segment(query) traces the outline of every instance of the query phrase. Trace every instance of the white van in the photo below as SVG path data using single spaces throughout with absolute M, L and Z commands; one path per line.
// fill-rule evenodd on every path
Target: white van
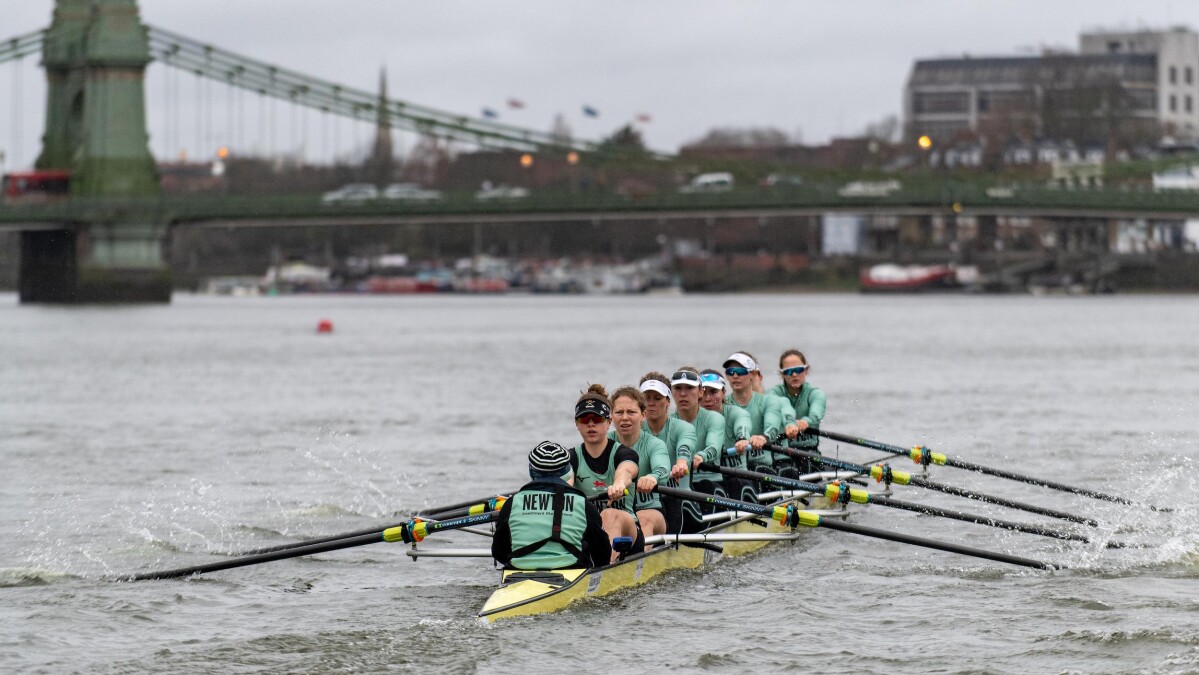
M 715 193 L 731 191 L 736 184 L 733 175 L 728 172 L 711 173 L 701 174 L 693 178 L 689 184 L 680 187 L 679 192 L 684 194 L 697 193 Z

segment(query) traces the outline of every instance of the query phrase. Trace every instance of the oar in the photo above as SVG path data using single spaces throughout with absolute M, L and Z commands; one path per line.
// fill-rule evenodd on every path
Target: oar
M 401 526 L 405 523 L 397 523 L 382 527 L 378 526 L 324 537 L 254 549 L 235 554 L 241 556 L 250 556 L 289 550 L 368 535 L 378 535 L 389 529 Z M 416 516 L 426 520 L 445 520 L 468 515 L 476 515 L 499 510 L 508 496 L 502 495 L 467 505 L 456 504 L 446 511 Z
M 428 507 L 418 510 L 414 515 L 422 518 L 443 519 L 456 517 L 460 515 L 468 515 L 472 511 L 462 512 L 458 511 L 474 507 L 481 503 L 497 499 L 497 497 L 490 495 L 486 496 L 464 501 L 458 503 L 437 507 Z M 498 494 L 498 498 L 506 499 L 510 497 L 512 493 Z
M 832 502 L 873 504 L 989 526 L 1064 540 L 1092 543 L 1087 537 L 1030 524 L 1009 521 L 926 505 L 898 500 L 852 488 L 846 488 L 834 483 L 817 484 L 770 474 L 759 473 L 732 467 L 724 467 L 705 462 L 700 465 L 700 469 L 757 481 L 767 484 L 807 491 L 823 495 Z M 1106 548 L 1126 548 L 1125 544 L 1117 542 L 1106 542 Z
M 934 452 L 923 446 L 917 446 L 907 449 L 875 441 L 824 430 L 814 430 L 808 429 L 807 434 L 815 433 L 826 438 L 884 451 L 897 455 L 910 457 L 913 461 L 924 465 L 935 464 L 959 468 L 1004 478 L 1015 481 L 1046 487 L 1052 489 L 1122 504 L 1145 506 L 1155 511 L 1169 512 L 1174 510 L 1169 508 L 1162 508 L 1085 488 L 1078 487 L 972 463 L 958 457 L 950 457 L 943 454 Z
M 481 514 L 465 516 L 456 519 L 433 522 L 429 521 L 414 520 L 383 530 L 379 533 L 366 534 L 280 551 L 245 556 L 213 563 L 170 570 L 138 574 L 115 579 L 119 581 L 137 581 L 173 578 L 234 568 L 377 543 L 402 541 L 406 543 L 419 542 L 429 534 L 490 522 L 499 516 L 495 511 Z
M 794 458 L 812 459 L 828 466 L 871 476 L 877 480 L 904 485 L 912 485 L 984 502 L 1037 514 L 1098 527 L 1096 520 L 1068 513 L 939 483 L 911 475 L 906 472 L 895 470 L 888 465 L 880 464 L 870 467 L 828 458 L 820 454 L 773 445 L 768 445 L 765 449 Z
M 654 489 L 661 494 L 744 512 L 766 516 L 794 529 L 798 526 L 821 527 L 882 539 L 1022 566 L 1043 569 L 1062 569 L 1060 565 L 1052 565 L 1041 561 L 898 533 L 843 522 L 833 519 L 824 519 L 816 512 L 796 509 L 793 504 L 782 506 L 764 506 L 687 490 L 659 486 Z

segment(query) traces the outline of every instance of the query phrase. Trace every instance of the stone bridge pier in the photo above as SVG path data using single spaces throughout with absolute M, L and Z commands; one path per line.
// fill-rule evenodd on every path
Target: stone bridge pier
M 19 286 L 21 302 L 72 303 L 113 302 L 169 302 L 171 287 L 167 222 L 159 213 L 131 206 L 160 194 L 155 163 L 148 149 L 143 75 L 150 60 L 148 31 L 140 21 L 136 0 L 56 0 L 53 19 L 44 41 L 43 61 L 48 83 L 45 135 L 36 168 L 64 170 L 70 172 L 70 199 L 89 204 L 84 222 L 64 222 L 61 229 L 22 232 Z

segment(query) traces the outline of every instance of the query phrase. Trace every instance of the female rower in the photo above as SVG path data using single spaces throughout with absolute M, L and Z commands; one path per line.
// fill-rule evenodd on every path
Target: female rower
M 613 542 L 619 536 L 633 539 L 632 551 L 637 551 L 645 544 L 633 510 L 631 496 L 625 497 L 625 492 L 633 486 L 638 470 L 638 457 L 635 451 L 607 437 L 612 415 L 612 405 L 602 385 L 594 384 L 578 400 L 575 407 L 575 422 L 583 442 L 569 451 L 571 467 L 576 477 L 576 485 L 589 497 L 606 493 L 609 499 L 609 507 L 601 510 L 603 528 Z M 611 561 L 615 562 L 621 553 L 613 546 Z
M 786 435 L 790 440 L 789 447 L 818 453 L 819 437 L 816 433 L 826 412 L 826 396 L 821 389 L 806 382 L 810 367 L 803 353 L 796 349 L 788 349 L 781 354 L 779 365 L 783 383 L 771 388 L 769 392 L 785 399 L 792 409 L 795 417 L 795 429 L 787 428 Z M 818 464 L 809 460 L 807 467 L 801 467 L 803 474 L 820 470 Z
M 782 434 L 793 439 L 799 432 L 793 407 L 787 399 L 765 388 L 761 368 L 756 368 L 750 372 L 752 379 L 752 388 L 755 393 L 766 395 L 766 403 L 769 409 L 773 409 L 780 417 L 782 425 Z M 794 460 L 784 455 L 767 451 L 759 458 L 762 465 L 770 464 L 773 468 L 775 473 L 790 477 L 798 477 L 799 473 Z M 756 358 L 750 352 L 741 352 L 756 363 Z M 788 445 L 788 441 L 780 436 L 777 442 L 782 445 Z
M 726 383 L 717 371 L 708 369 L 701 372 L 701 404 L 704 409 L 723 415 L 724 423 L 724 437 L 721 447 L 719 465 L 743 469 L 747 468 L 746 454 L 750 447 L 750 439 L 752 431 L 752 423 L 747 410 L 731 405 L 725 405 Z M 754 501 L 756 497 L 751 485 L 746 481 L 735 477 L 713 474 L 713 481 L 723 488 L 715 493 L 723 492 L 727 496 L 745 501 Z M 730 448 L 734 450 L 734 455 L 727 454 Z
M 695 428 L 688 422 L 670 415 L 671 387 L 666 376 L 658 372 L 650 372 L 641 378 L 639 389 L 646 399 L 645 419 L 642 429 L 665 444 L 668 455 L 669 475 L 666 486 L 691 490 L 689 475 L 691 462 L 697 443 Z M 666 522 L 666 531 L 671 534 L 697 529 L 697 522 L 684 530 L 682 522 L 684 508 L 680 500 L 674 497 L 659 495 Z
M 735 352 L 725 359 L 723 366 L 732 390 L 725 399 L 725 403 L 746 410 L 749 414 L 752 426 L 749 460 L 750 470 L 759 471 L 765 469 L 773 472 L 772 454 L 762 450 L 767 444 L 776 442 L 782 434 L 783 421 L 776 403 L 771 402 L 767 395 L 754 391 L 754 377 L 753 372 L 758 370 L 758 365 L 752 357 L 743 352 Z
M 612 412 L 616 439 L 622 445 L 633 449 L 638 457 L 635 508 L 636 519 L 645 537 L 666 533 L 666 521 L 659 495 L 653 491 L 656 486 L 665 482 L 670 472 L 669 456 L 665 443 L 648 433 L 643 432 L 642 424 L 645 418 L 646 399 L 639 389 L 631 386 L 625 386 L 616 390 L 612 397 Z
M 699 470 L 700 465 L 705 462 L 719 465 L 725 446 L 725 419 L 720 413 L 700 406 L 701 376 L 696 367 L 682 366 L 670 377 L 671 389 L 676 409 L 671 416 L 693 425 L 697 440 L 691 466 L 691 483 L 692 489 L 714 495 L 722 474 Z

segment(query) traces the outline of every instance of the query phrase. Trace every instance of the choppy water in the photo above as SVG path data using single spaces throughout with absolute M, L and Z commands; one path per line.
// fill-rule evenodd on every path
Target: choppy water
M 1199 440 L 1199 297 L 1120 296 L 1099 298 L 819 296 L 278 298 L 237 299 L 179 296 L 170 307 L 86 308 L 21 307 L 11 295 L 0 297 L 0 665 L 3 672 L 530 672 L 674 669 L 683 672 L 1199 672 Z M 378 545 L 217 573 L 185 581 L 111 583 L 105 575 L 212 562 L 219 553 L 381 524 L 394 512 L 469 499 L 520 485 L 526 450 L 544 437 L 573 442 L 572 401 L 587 382 L 632 383 L 646 370 L 715 365 L 730 351 L 749 348 L 767 362 L 791 345 L 805 350 L 814 366 L 811 380 L 829 393 L 827 428 L 903 445 L 920 442 L 980 462 L 1175 506 L 1175 514 L 1153 513 L 944 468 L 933 477 L 1100 519 L 1096 537 L 1151 542 L 1153 548 L 1113 551 L 870 507 L 854 522 L 1072 565 L 1049 574 L 827 531 L 704 571 L 675 574 L 645 590 L 581 605 L 562 614 L 483 627 L 472 618 L 499 576 L 485 560 L 408 561 L 400 545 Z M 896 496 L 1029 522 L 1044 519 L 902 487 Z M 482 537 L 442 534 L 446 545 L 487 546 Z M 879 453 L 841 446 L 841 457 L 866 462 Z M 322 317 L 335 322 L 334 335 L 314 334 Z

